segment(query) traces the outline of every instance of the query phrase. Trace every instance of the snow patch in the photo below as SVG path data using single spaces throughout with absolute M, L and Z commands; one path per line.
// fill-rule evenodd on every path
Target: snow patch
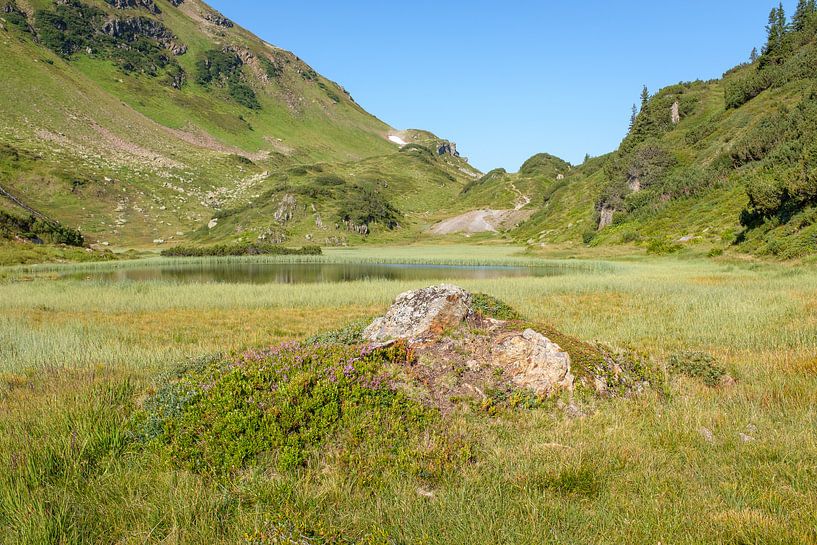
M 401 146 L 403 146 L 408 145 L 406 144 L 408 143 L 398 136 L 394 135 L 389 135 L 388 138 L 390 141 Z

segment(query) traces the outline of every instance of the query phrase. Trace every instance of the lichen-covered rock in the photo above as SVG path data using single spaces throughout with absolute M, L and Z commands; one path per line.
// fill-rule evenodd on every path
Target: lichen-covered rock
M 572 390 L 574 379 L 570 372 L 570 356 L 558 345 L 539 333 L 531 329 L 520 332 L 514 332 L 503 334 L 494 340 L 491 357 L 491 364 L 504 370 L 510 374 L 515 385 L 529 389 L 540 395 L 547 395 L 562 390 Z
M 398 296 L 384 317 L 378 318 L 364 331 L 364 338 L 374 342 L 381 342 L 396 339 L 420 339 L 440 334 L 447 329 L 459 327 L 468 315 L 470 310 L 471 294 L 461 288 L 451 285 L 440 285 L 414 291 L 406 292 Z

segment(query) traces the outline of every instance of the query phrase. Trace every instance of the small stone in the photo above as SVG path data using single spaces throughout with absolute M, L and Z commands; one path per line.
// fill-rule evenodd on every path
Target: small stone
M 572 419 L 577 419 L 586 417 L 587 415 L 579 406 L 572 402 L 564 409 L 566 416 Z
M 712 431 L 705 427 L 702 427 L 699 429 L 699 433 L 704 440 L 709 443 L 713 443 L 714 441 L 714 435 Z
M 435 498 L 435 493 L 422 487 L 418 487 L 416 490 L 417 495 L 427 498 L 431 499 Z
M 758 429 L 756 425 L 754 424 L 749 424 L 747 427 L 747 433 L 752 434 L 757 433 Z
M 739 435 L 741 442 L 745 443 L 749 443 L 755 441 L 755 438 L 749 435 L 742 433 L 739 434 Z
M 718 386 L 725 389 L 733 387 L 736 385 L 736 381 L 731 375 L 725 374 L 720 378 Z

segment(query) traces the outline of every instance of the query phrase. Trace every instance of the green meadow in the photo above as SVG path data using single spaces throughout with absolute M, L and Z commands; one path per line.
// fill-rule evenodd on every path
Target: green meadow
M 571 418 L 554 403 L 493 411 L 467 406 L 397 439 L 337 436 L 293 470 L 261 460 L 226 474 L 197 471 L 180 464 L 168 451 L 140 438 L 139 427 L 146 404 L 179 367 L 214 354 L 232 355 L 314 335 L 381 314 L 397 294 L 430 282 L 376 280 L 318 284 L 221 284 L 60 279 L 64 272 L 140 266 L 139 261 L 5 268 L 0 283 L 0 475 L 0 543 L 520 543 L 808 544 L 817 541 L 817 271 L 812 267 L 718 259 L 628 256 L 611 260 L 557 259 L 565 274 L 548 277 L 458 281 L 465 289 L 492 295 L 516 308 L 528 321 L 549 325 L 577 338 L 645 353 L 667 377 L 666 385 L 630 399 L 578 399 L 584 417 Z M 323 261 L 537 265 L 548 261 L 511 246 L 459 246 L 340 249 L 328 252 Z M 665 364 L 674 353 L 691 350 L 710 353 L 737 383 L 713 389 L 697 379 L 670 374 Z M 407 417 L 407 430 L 414 430 L 416 416 Z

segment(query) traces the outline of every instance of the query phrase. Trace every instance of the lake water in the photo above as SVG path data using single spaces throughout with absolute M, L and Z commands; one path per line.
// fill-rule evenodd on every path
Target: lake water
M 562 267 L 549 266 L 535 267 L 466 266 L 397 264 L 287 263 L 204 262 L 192 264 L 166 264 L 98 271 L 64 274 L 64 278 L 117 282 L 124 281 L 170 281 L 190 283 L 256 283 L 302 284 L 357 281 L 370 279 L 375 280 L 428 280 L 432 281 L 474 279 L 489 279 L 557 276 L 568 272 Z

